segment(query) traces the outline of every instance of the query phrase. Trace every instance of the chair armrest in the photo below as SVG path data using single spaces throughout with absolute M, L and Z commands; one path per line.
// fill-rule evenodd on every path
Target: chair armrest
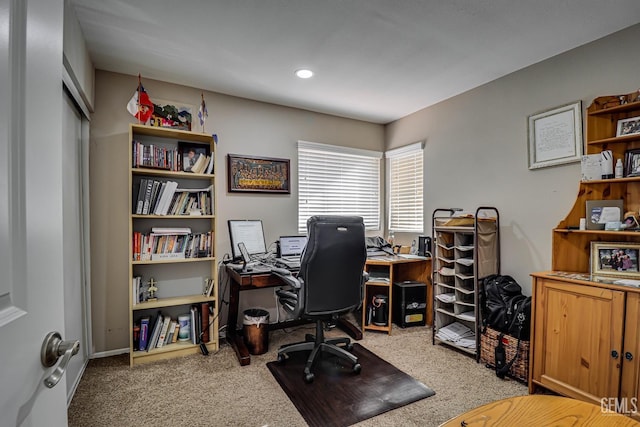
M 272 268 L 271 273 L 276 275 L 286 284 L 291 286 L 296 289 L 301 289 L 301 280 L 293 276 L 289 270 L 281 268 Z

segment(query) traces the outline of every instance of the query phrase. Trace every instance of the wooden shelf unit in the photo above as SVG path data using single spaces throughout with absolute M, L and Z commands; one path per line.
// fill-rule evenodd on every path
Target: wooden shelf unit
M 189 342 L 168 343 L 159 348 L 141 351 L 134 350 L 134 334 L 133 327 L 142 317 L 151 316 L 149 335 L 153 326 L 153 320 L 159 311 L 175 320 L 179 314 L 187 314 L 191 306 L 210 301 L 213 307 L 213 321 L 209 329 L 209 341 L 205 344 L 210 351 L 216 351 L 219 347 L 217 314 L 218 310 L 217 259 L 215 255 L 216 222 L 215 211 L 215 169 L 213 174 L 201 174 L 144 167 L 134 167 L 132 159 L 133 155 L 133 140 L 139 141 L 146 145 L 156 145 L 168 148 L 177 148 L 179 142 L 199 144 L 209 149 L 213 160 L 215 156 L 215 145 L 212 135 L 194 132 L 148 126 L 131 123 L 129 133 L 129 247 L 129 282 L 127 286 L 129 298 L 129 345 L 131 366 L 200 352 L 200 345 Z M 151 178 L 164 182 L 168 180 L 177 181 L 180 188 L 196 189 L 212 186 L 212 215 L 173 215 L 135 214 L 135 207 L 140 181 L 144 178 Z M 152 227 L 189 227 L 196 233 L 213 232 L 211 257 L 158 260 L 134 260 L 133 239 L 133 232 L 149 233 Z M 141 276 L 144 283 L 152 277 L 156 280 L 158 289 L 157 300 L 140 302 L 134 300 L 131 280 L 136 276 Z M 211 297 L 203 295 L 205 278 L 212 278 L 214 283 Z
M 590 276 L 590 246 L 593 241 L 621 243 L 640 243 L 640 231 L 577 230 L 580 218 L 586 217 L 586 201 L 591 200 L 610 200 L 623 199 L 625 212 L 640 212 L 640 176 L 580 182 L 576 201 L 567 216 L 559 222 L 552 235 L 552 272 L 533 273 L 532 329 L 531 334 L 529 388 L 532 393 L 538 388 L 544 388 L 563 395 L 600 404 L 600 398 L 614 398 L 628 405 L 640 395 L 640 289 L 603 283 L 601 279 Z M 605 107 L 619 95 L 597 97 L 586 110 L 586 154 L 596 154 L 604 150 L 612 150 L 614 159 L 624 159 L 626 150 L 640 148 L 640 134 L 615 137 L 618 120 L 640 116 L 640 102 L 636 101 L 625 104 Z M 627 99 L 635 99 L 639 92 L 627 94 Z M 636 412 L 632 416 L 640 421 L 640 415 Z

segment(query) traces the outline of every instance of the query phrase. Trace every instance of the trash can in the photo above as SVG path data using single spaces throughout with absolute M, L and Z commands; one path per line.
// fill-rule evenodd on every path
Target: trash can
M 250 354 L 255 355 L 265 354 L 268 350 L 268 336 L 269 314 L 266 310 L 253 308 L 251 309 L 244 310 L 243 327 L 243 335 L 245 344 L 247 347 Z

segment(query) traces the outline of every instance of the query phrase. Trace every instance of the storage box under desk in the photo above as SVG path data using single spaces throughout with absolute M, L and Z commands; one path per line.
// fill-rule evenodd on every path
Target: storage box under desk
M 426 325 L 426 309 L 427 305 L 426 300 L 426 284 L 414 281 L 405 281 L 403 282 L 395 282 L 393 285 L 393 322 L 403 328 L 410 326 L 422 326 Z

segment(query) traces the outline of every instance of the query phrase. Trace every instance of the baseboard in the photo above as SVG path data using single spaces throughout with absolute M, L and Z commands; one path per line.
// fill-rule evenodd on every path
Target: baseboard
M 94 353 L 88 358 L 93 359 L 108 357 L 122 354 L 129 353 L 129 349 L 128 348 L 124 348 L 122 349 L 118 349 L 101 352 Z

